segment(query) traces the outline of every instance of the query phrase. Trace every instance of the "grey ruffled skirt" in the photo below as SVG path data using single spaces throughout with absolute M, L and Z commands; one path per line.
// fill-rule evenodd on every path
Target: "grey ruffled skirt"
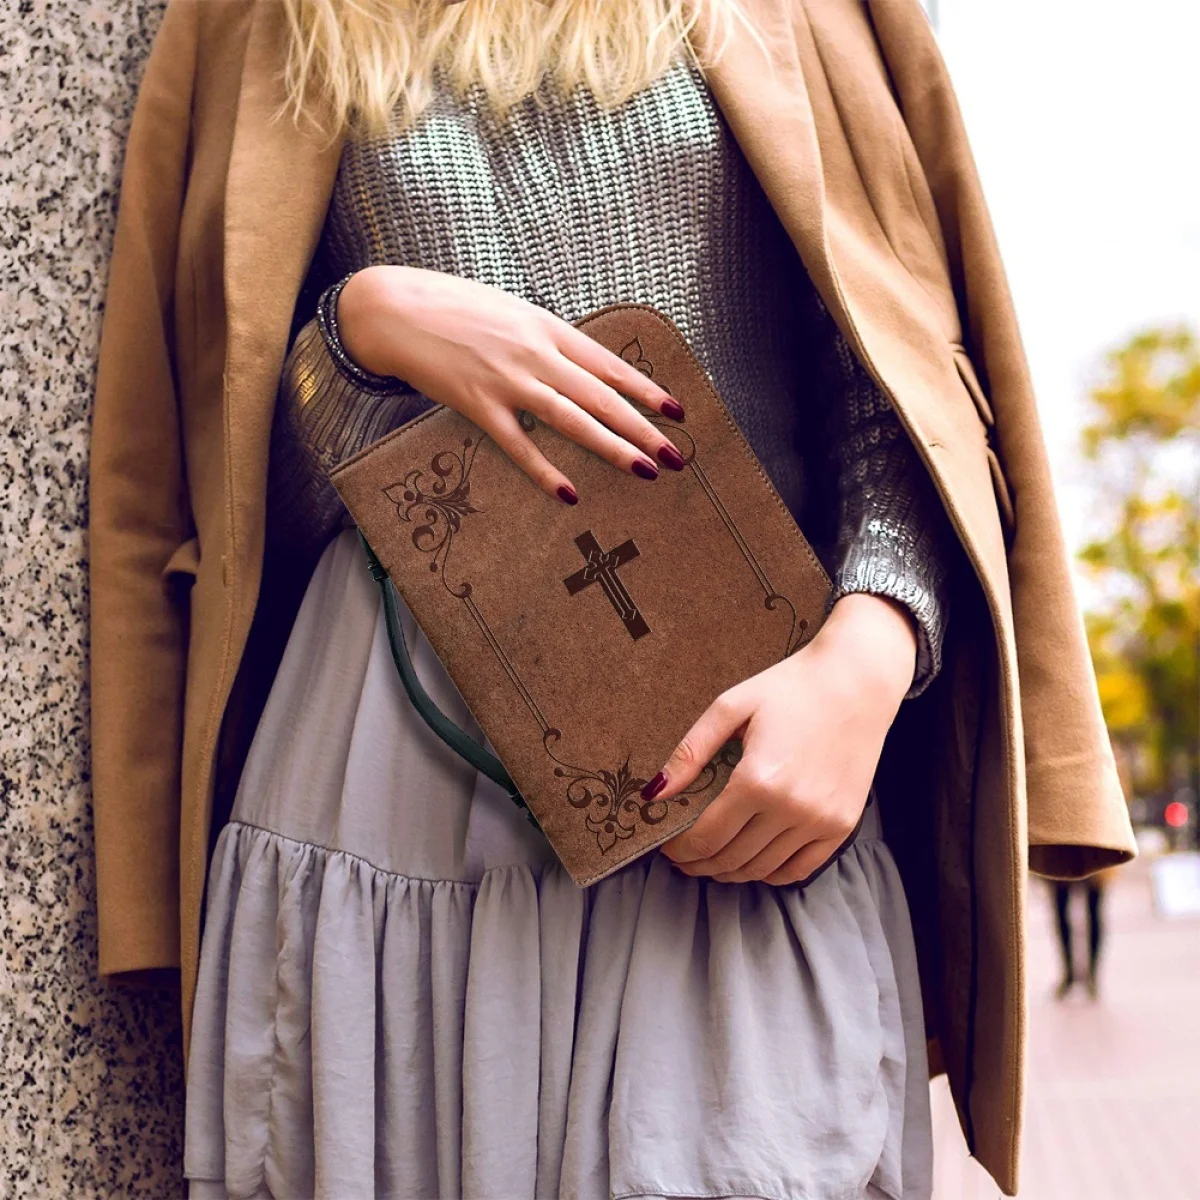
M 775 1200 L 928 1200 L 933 1185 L 928 1072 L 912 930 L 901 881 L 871 804 L 855 845 L 806 889 L 690 879 L 655 852 L 587 890 L 576 889 L 542 838 L 503 794 L 446 750 L 414 713 L 393 670 L 378 594 L 352 530 L 330 542 L 309 585 L 211 865 L 187 1083 L 185 1166 L 193 1198 L 508 1198 L 759 1197 Z M 442 706 L 478 733 L 440 662 L 404 613 L 419 675 Z

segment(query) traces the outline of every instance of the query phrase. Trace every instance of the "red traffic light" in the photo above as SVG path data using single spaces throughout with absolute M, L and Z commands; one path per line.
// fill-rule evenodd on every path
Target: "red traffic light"
M 1173 828 L 1180 828 L 1187 824 L 1189 817 L 1187 805 L 1179 801 L 1172 801 L 1165 806 L 1164 813 L 1164 819 L 1167 825 Z

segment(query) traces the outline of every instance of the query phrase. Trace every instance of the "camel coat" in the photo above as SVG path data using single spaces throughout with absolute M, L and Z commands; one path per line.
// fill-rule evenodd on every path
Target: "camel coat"
M 1024 902 L 1028 871 L 1073 878 L 1134 857 L 1135 847 L 1096 695 L 1029 377 L 1010 296 L 953 91 L 919 0 L 742 0 L 768 46 L 768 58 L 739 30 L 709 80 L 717 102 L 839 326 L 894 405 L 932 475 L 958 536 L 957 589 L 943 672 L 924 696 L 903 705 L 880 766 L 880 803 L 914 914 L 933 1061 L 947 1072 L 969 1146 L 1006 1193 L 1017 1190 L 1025 1041 Z M 320 234 L 342 142 L 326 143 L 308 127 L 269 119 L 282 97 L 277 72 L 285 32 L 277 0 L 171 0 L 148 62 L 128 142 L 99 359 L 90 483 L 94 799 L 101 973 L 110 977 L 180 967 L 186 1041 L 197 964 L 206 866 L 224 759 L 235 763 L 257 716 L 254 703 L 231 701 L 253 626 L 274 624 L 263 566 L 268 431 L 299 292 Z

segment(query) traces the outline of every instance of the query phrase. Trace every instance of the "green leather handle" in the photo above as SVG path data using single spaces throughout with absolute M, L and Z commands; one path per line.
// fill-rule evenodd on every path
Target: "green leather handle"
M 457 754 L 505 790 L 536 828 L 540 828 L 514 781 L 498 758 L 464 731 L 436 705 L 418 678 L 403 636 L 394 587 L 385 570 L 360 529 L 358 533 L 367 558 L 370 574 L 380 586 L 387 630 L 392 657 L 406 692 L 415 709 L 433 732 Z

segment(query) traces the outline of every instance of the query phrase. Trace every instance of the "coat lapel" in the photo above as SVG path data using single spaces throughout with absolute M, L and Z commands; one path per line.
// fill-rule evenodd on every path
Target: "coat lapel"
M 285 98 L 280 73 L 287 35 L 282 4 L 258 1 L 254 9 L 246 50 L 226 188 L 224 225 L 227 328 L 225 390 L 230 539 L 233 568 L 258 580 L 253 564 L 261 561 L 267 454 L 273 408 L 297 297 L 317 244 L 332 191 L 344 137 L 340 134 L 331 141 L 306 124 L 298 129 L 290 115 L 271 119 Z M 234 622 L 248 628 L 251 612 L 234 613 Z M 240 607 L 252 609 L 257 595 L 250 595 Z

